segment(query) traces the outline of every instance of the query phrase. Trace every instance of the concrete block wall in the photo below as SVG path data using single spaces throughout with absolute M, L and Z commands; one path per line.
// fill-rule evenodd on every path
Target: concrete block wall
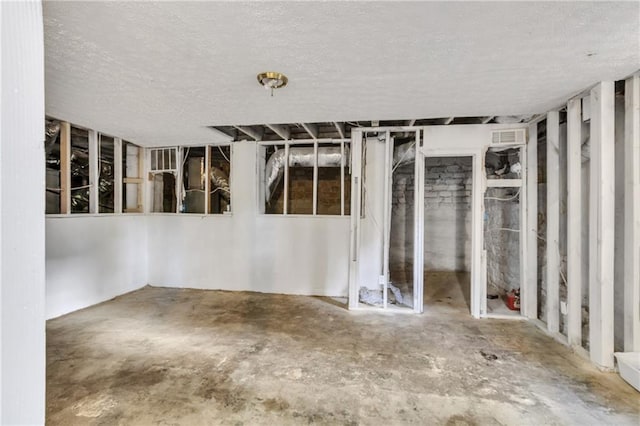
M 425 168 L 425 225 L 425 270 L 470 271 L 472 167 L 472 157 L 431 157 L 426 159 Z M 391 270 L 411 270 L 413 263 L 413 231 L 414 209 L 414 164 L 410 163 L 396 169 L 394 173 L 392 191 L 392 218 L 390 256 Z

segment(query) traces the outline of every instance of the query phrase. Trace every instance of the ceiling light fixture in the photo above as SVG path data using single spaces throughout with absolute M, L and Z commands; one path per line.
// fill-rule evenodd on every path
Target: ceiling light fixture
M 271 91 L 271 96 L 273 96 L 273 90 L 283 87 L 288 83 L 288 79 L 285 75 L 278 72 L 271 72 L 264 72 L 257 75 L 257 79 L 260 84 L 264 86 L 265 89 Z

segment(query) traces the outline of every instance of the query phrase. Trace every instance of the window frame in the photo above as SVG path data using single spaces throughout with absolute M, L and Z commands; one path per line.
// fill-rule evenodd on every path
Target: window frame
M 122 154 L 123 140 L 116 136 L 50 116 L 46 116 L 46 120 L 54 120 L 60 123 L 59 141 L 60 145 L 60 213 L 45 213 L 45 217 L 65 217 L 108 216 L 124 214 L 122 200 L 122 188 L 125 184 L 122 167 Z M 72 212 L 71 201 L 72 188 L 71 183 L 71 127 L 88 131 L 89 179 L 89 212 Z M 113 138 L 114 148 L 114 212 L 101 212 L 99 205 L 100 163 L 100 135 Z M 139 201 L 143 205 L 135 212 L 126 212 L 127 214 L 136 213 L 144 213 L 144 181 L 142 177 L 144 173 L 144 148 L 132 142 L 126 141 L 139 149 Z
M 306 139 L 267 141 L 258 141 L 256 153 L 258 164 L 258 197 L 257 202 L 259 215 L 270 217 L 322 217 L 326 218 L 349 217 L 352 212 L 346 213 L 345 187 L 346 167 L 350 170 L 352 166 L 350 150 L 351 139 L 347 138 L 337 139 Z M 305 214 L 301 213 L 289 213 L 288 199 L 289 195 L 289 149 L 296 146 L 313 147 L 314 152 L 312 213 Z M 318 186 L 319 182 L 318 165 L 318 152 L 319 144 L 331 144 L 339 146 L 341 150 L 342 161 L 340 167 L 340 214 L 318 214 Z M 285 152 L 283 179 L 283 208 L 281 213 L 267 213 L 265 203 L 266 179 L 265 172 L 267 160 L 265 149 L 270 146 L 280 146 L 284 148 Z M 348 149 L 349 155 L 348 161 L 343 160 Z

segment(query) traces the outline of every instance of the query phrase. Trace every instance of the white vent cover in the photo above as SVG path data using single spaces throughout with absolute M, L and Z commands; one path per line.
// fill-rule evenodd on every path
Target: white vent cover
M 507 129 L 505 130 L 496 130 L 492 131 L 492 144 L 526 144 L 526 129 Z

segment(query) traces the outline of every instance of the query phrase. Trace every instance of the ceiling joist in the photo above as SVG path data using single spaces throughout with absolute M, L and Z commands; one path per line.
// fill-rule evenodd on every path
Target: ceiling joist
M 291 137 L 291 132 L 289 126 L 285 125 L 267 124 L 265 125 L 281 138 L 284 140 L 289 140 Z
M 306 132 L 310 135 L 312 139 L 318 139 L 318 127 L 316 124 L 306 123 L 300 123 Z
M 246 135 L 250 137 L 256 141 L 260 141 L 262 138 L 264 132 L 262 127 L 259 131 L 251 127 L 247 126 L 232 126 L 235 128 Z
M 334 125 L 341 138 L 344 139 L 346 138 L 346 134 L 345 123 L 341 122 L 333 122 Z

